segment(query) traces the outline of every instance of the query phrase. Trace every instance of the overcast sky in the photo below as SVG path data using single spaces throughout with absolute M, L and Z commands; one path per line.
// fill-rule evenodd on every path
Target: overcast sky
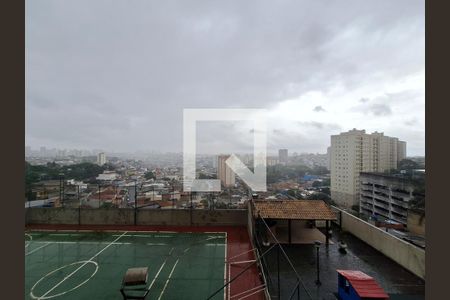
M 286 147 L 291 151 L 325 153 L 331 136 L 353 128 L 380 131 L 408 142 L 408 155 L 425 155 L 424 94 L 425 64 L 424 1 L 405 0 L 341 1 L 165 1 L 41 0 L 26 2 L 26 145 L 36 148 L 40 146 L 118 151 L 153 150 L 182 152 L 182 117 L 184 108 L 265 108 L 269 110 L 268 151 Z M 210 153 L 224 152 L 236 146 L 246 150 L 251 143 L 251 131 L 238 123 L 206 122 L 198 125 L 199 152 Z

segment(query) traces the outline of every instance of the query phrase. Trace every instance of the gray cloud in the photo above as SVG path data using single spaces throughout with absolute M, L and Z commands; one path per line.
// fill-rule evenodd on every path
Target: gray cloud
M 317 106 L 315 107 L 314 107 L 313 111 L 318 112 L 325 112 L 326 110 L 321 106 Z
M 362 103 L 365 103 L 371 100 L 368 98 L 362 98 L 358 101 Z
M 424 69 L 424 9 L 422 1 L 348 1 L 344 3 L 324 1 L 285 1 L 275 4 L 270 1 L 198 1 L 194 3 L 182 1 L 138 1 L 84 0 L 44 0 L 26 2 L 26 143 L 31 146 L 84 147 L 123 151 L 154 149 L 165 151 L 182 151 L 182 108 L 265 108 L 270 108 L 292 97 L 298 97 L 310 91 L 326 92 L 338 87 L 349 92 L 359 87 L 373 84 L 382 80 L 399 81 Z M 291 146 L 300 148 L 306 144 L 323 149 L 328 141 L 329 128 L 325 126 L 322 143 L 307 135 L 281 137 L 269 142 L 274 145 L 303 140 Z M 211 146 L 219 152 L 221 141 L 228 143 L 237 138 L 241 129 L 234 127 Z M 389 116 L 389 109 L 382 103 L 370 109 L 374 117 Z M 340 123 L 338 115 L 333 123 Z M 210 138 L 219 138 L 211 133 Z
M 368 111 L 366 112 L 374 114 L 376 116 L 382 116 L 391 115 L 392 113 L 392 109 L 386 104 L 373 104 L 368 107 Z

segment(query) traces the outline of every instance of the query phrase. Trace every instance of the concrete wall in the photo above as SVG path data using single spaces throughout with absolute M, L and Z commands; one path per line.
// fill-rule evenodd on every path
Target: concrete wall
M 349 232 L 393 260 L 419 277 L 425 280 L 425 250 L 421 249 L 386 232 L 350 214 L 335 207 L 332 207 L 336 210 L 339 210 L 341 214 L 342 229 Z
M 137 225 L 187 226 L 247 226 L 247 210 L 225 210 L 192 210 L 192 216 L 190 210 L 181 210 L 173 209 L 164 210 L 142 209 L 137 211 Z M 78 208 L 26 208 L 26 224 L 71 224 L 94 225 L 134 225 L 134 209 L 120 209 L 112 208 L 90 209 L 82 209 L 80 216 Z
M 99 225 L 97 224 L 106 225 L 134 225 L 134 209 L 130 209 L 128 208 L 124 209 L 106 208 L 102 208 L 98 209 L 82 209 L 81 214 L 80 224 L 87 225 Z
M 138 211 L 137 222 L 140 225 L 157 225 L 190 226 L 190 225 L 197 226 L 246 226 L 247 222 L 247 210 L 227 210 L 223 209 L 217 210 L 192 210 L 192 212 L 189 210 L 155 210 L 146 209 Z M 191 212 L 192 214 L 192 220 L 191 217 Z
M 78 209 L 70 208 L 26 208 L 26 224 L 78 224 Z

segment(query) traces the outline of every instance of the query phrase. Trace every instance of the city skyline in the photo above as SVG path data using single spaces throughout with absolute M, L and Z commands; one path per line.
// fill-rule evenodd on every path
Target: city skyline
M 385 1 L 330 3 L 321 1 L 307 2 L 260 3 L 257 7 L 239 2 L 216 3 L 204 2 L 197 6 L 180 2 L 158 3 L 135 1 L 126 4 L 106 1 L 44 1 L 27 1 L 26 9 L 26 145 L 32 147 L 98 149 L 121 152 L 149 151 L 182 152 L 182 116 L 184 108 L 265 108 L 269 110 L 268 129 L 268 149 L 274 151 L 286 147 L 290 152 L 325 153 L 330 143 L 330 136 L 356 128 L 371 132 L 378 131 L 408 142 L 408 156 L 421 156 L 425 154 L 424 93 L 424 1 Z M 214 152 L 236 152 L 232 145 L 237 143 L 242 152 L 250 152 L 251 131 L 244 125 L 209 124 L 199 129 L 198 148 Z

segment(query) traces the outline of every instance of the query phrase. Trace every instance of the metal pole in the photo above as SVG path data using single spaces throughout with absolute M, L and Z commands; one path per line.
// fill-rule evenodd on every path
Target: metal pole
M 320 276 L 319 258 L 319 247 L 320 246 L 316 245 L 316 251 L 317 249 L 316 254 L 317 252 L 316 258 L 317 272 L 317 276 L 316 285 L 321 285 Z
M 137 223 L 137 182 L 135 179 L 135 186 L 134 203 L 134 224 L 136 227 Z
M 79 185 L 77 185 L 77 196 L 79 204 L 79 208 L 78 210 L 79 214 L 78 219 L 78 225 L 81 225 L 81 199 L 79 193 Z
M 193 208 L 193 202 L 192 195 L 192 191 L 188 192 L 190 193 L 190 224 L 192 227 L 192 218 L 193 210 L 192 212 Z
M 65 193 L 65 179 L 63 175 L 62 180 L 62 188 L 63 186 L 62 193 L 62 207 L 64 207 Z
M 60 204 L 62 207 L 62 177 L 60 173 L 59 188 L 59 198 Z
M 291 243 L 291 219 L 289 219 L 288 222 L 288 241 L 290 245 Z
M 277 275 L 278 291 L 278 299 L 281 299 L 280 281 L 280 249 L 278 244 L 277 251 Z

